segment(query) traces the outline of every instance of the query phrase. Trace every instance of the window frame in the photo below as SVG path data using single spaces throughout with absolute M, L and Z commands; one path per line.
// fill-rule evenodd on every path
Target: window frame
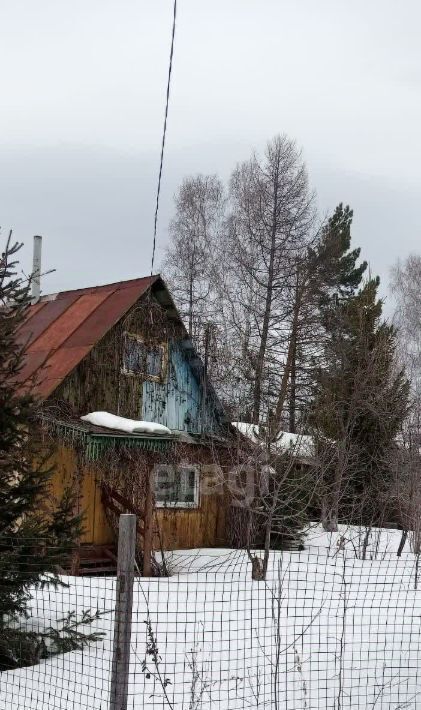
M 124 330 L 123 335 L 122 362 L 121 373 L 130 377 L 137 377 L 145 379 L 149 381 L 158 382 L 162 382 L 165 376 L 167 365 L 167 344 L 162 341 L 154 343 L 152 347 L 159 347 L 162 351 L 161 372 L 157 375 L 152 375 L 147 373 L 147 361 L 148 349 L 149 347 L 143 336 Z M 136 372 L 132 370 L 127 369 L 125 365 L 125 351 L 126 341 L 127 339 L 135 341 L 143 345 L 145 349 L 145 371 Z
M 180 464 L 159 464 L 155 470 L 154 483 L 154 489 L 155 507 L 159 509 L 198 509 L 200 506 L 200 466 L 197 464 L 182 463 Z M 174 473 L 181 469 L 185 469 L 187 472 L 194 471 L 195 476 L 193 490 L 193 501 L 160 501 L 157 497 L 157 474 L 158 476 L 160 466 L 173 469 Z

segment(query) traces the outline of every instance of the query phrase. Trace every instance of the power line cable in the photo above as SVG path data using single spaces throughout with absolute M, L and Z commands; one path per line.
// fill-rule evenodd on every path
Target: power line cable
M 174 0 L 173 11 L 172 33 L 170 54 L 168 76 L 167 82 L 166 99 L 164 122 L 161 149 L 160 163 L 157 188 L 154 222 L 153 244 L 151 266 L 151 275 L 153 274 L 156 246 L 157 225 L 159 209 L 159 202 L 160 196 L 163 165 L 166 136 L 168 116 L 169 103 L 171 80 L 173 62 L 174 48 L 177 6 L 177 0 Z

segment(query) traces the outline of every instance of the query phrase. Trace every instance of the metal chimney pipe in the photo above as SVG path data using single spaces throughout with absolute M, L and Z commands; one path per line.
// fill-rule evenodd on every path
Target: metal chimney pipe
M 32 297 L 31 300 L 32 304 L 37 303 L 40 297 L 41 289 L 41 260 L 42 240 L 42 236 L 38 235 L 34 236 L 33 249 L 33 263 L 31 287 L 31 293 Z

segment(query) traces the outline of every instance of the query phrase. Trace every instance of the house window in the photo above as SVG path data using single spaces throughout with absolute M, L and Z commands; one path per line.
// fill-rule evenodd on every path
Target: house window
M 162 378 L 164 367 L 164 345 L 160 344 L 147 344 L 138 336 L 134 334 L 124 333 L 123 361 L 123 373 L 133 375 L 142 375 L 151 380 L 158 380 Z
M 146 356 L 146 372 L 148 376 L 155 377 L 160 377 L 162 372 L 163 364 L 163 346 L 159 345 L 152 345 L 147 349 Z
M 157 507 L 169 507 L 192 508 L 198 507 L 199 501 L 199 472 L 197 466 L 189 465 L 158 465 L 155 470 L 155 499 Z

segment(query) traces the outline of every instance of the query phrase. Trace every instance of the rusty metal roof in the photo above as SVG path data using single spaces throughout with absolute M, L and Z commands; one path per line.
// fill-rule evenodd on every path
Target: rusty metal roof
M 111 329 L 134 304 L 161 277 L 152 276 L 100 286 L 61 292 L 55 294 L 42 296 L 38 303 L 29 307 L 27 318 L 18 331 L 18 339 L 25 349 L 25 363 L 18 380 L 23 384 L 33 382 L 35 387 L 35 393 L 43 399 L 47 398 L 90 351 L 95 344 Z

